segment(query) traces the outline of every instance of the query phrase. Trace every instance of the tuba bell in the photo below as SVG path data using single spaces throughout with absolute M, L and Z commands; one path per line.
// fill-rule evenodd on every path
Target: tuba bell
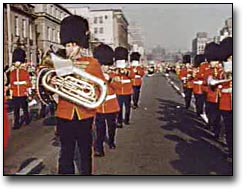
M 64 59 L 58 56 L 53 53 L 50 53 L 49 57 L 47 56 L 43 63 L 44 68 L 40 71 L 38 75 L 38 79 L 44 88 L 50 92 L 57 94 L 61 97 L 72 102 L 76 104 L 90 109 L 94 109 L 101 105 L 104 101 L 106 97 L 107 91 L 107 87 L 106 82 L 84 71 L 84 69 L 77 67 L 77 65 L 81 65 L 81 62 L 78 61 L 74 62 L 70 59 Z M 55 78 L 56 82 L 53 86 L 50 82 L 54 76 Z M 98 87 L 100 92 L 99 95 L 96 91 Z M 39 87 L 39 81 L 37 81 L 37 87 Z

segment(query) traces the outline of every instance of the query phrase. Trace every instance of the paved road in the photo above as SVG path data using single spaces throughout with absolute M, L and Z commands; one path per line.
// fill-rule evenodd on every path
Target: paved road
M 132 111 L 132 117 L 130 125 L 117 130 L 117 149 L 113 150 L 106 149 L 106 156 L 102 158 L 94 158 L 93 170 L 95 175 L 194 175 L 230 175 L 232 172 L 232 163 L 227 161 L 225 157 L 225 146 L 221 143 L 214 141 L 210 132 L 206 131 L 204 121 L 200 118 L 191 110 L 186 110 L 183 106 L 184 102 L 182 97 L 171 87 L 164 76 L 158 74 L 152 77 L 145 77 L 141 97 L 140 108 Z M 56 174 L 56 167 L 59 148 L 52 145 L 53 132 L 53 126 L 43 126 L 44 119 L 32 123 L 32 126 L 27 126 L 18 131 L 14 131 L 12 138 L 11 145 L 5 156 L 5 169 L 6 173 L 10 173 L 16 170 L 24 160 L 30 157 L 38 157 L 44 159 L 45 167 L 40 174 Z

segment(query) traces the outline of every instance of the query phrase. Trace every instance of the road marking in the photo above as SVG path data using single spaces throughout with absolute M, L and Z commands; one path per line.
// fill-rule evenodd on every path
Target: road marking
M 43 164 L 43 160 L 41 159 L 38 159 L 34 160 L 25 167 L 15 174 L 18 175 L 27 175 L 29 174 L 37 168 L 41 166 Z

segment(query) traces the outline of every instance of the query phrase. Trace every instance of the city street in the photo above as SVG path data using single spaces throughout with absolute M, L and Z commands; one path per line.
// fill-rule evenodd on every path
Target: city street
M 187 110 L 184 107 L 184 101 L 182 97 L 170 84 L 164 74 L 159 73 L 151 77 L 144 77 L 143 86 L 141 92 L 141 98 L 138 109 L 132 111 L 130 125 L 126 125 L 122 128 L 117 130 L 116 144 L 118 148 L 111 150 L 105 145 L 105 157 L 97 158 L 94 157 L 93 170 L 93 175 L 232 175 L 232 162 L 227 161 L 226 156 L 226 146 L 221 142 L 216 142 L 213 138 L 210 131 L 206 130 L 206 123 L 199 117 L 197 117 L 193 109 Z M 5 174 L 13 174 L 17 172 L 21 164 L 26 160 L 30 158 L 37 158 L 43 160 L 44 168 L 39 171 L 38 174 L 57 174 L 57 162 L 59 154 L 59 145 L 54 143 L 54 126 L 49 124 L 52 122 L 47 118 L 34 121 L 28 126 L 24 126 L 19 130 L 12 131 L 12 133 L 9 147 L 4 157 L 4 166 Z

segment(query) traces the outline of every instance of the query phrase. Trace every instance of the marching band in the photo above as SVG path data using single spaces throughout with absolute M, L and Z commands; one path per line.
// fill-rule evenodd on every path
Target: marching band
M 96 158 L 105 156 L 104 147 L 105 137 L 108 132 L 108 145 L 110 149 L 115 149 L 117 144 L 116 137 L 116 129 L 130 124 L 131 116 L 131 108 L 135 109 L 139 108 L 140 94 L 144 76 L 150 76 L 154 74 L 155 66 L 142 67 L 140 52 L 130 52 L 124 47 L 118 47 L 113 50 L 110 46 L 103 44 L 98 45 L 93 52 L 93 57 L 86 54 L 89 43 L 89 28 L 87 20 L 79 16 L 72 15 L 62 19 L 60 30 L 60 40 L 65 49 L 64 54 L 49 53 L 42 61 L 39 67 L 36 87 L 38 96 L 42 104 L 41 114 L 43 118 L 46 106 L 50 104 L 52 116 L 56 112 L 57 121 L 56 130 L 59 137 L 61 146 L 58 167 L 58 174 L 75 174 L 74 160 L 76 144 L 78 146 L 81 166 L 80 175 L 92 175 L 92 153 Z M 197 116 L 201 116 L 205 114 L 208 118 L 208 127 L 214 134 L 216 140 L 220 139 L 221 128 L 220 121 L 222 115 L 224 124 L 229 157 L 232 156 L 232 54 L 232 38 L 225 38 L 220 45 L 211 42 L 206 46 L 204 55 L 196 55 L 192 65 L 190 55 L 184 55 L 182 69 L 178 64 L 174 70 L 182 83 L 185 96 L 185 108 L 189 110 L 192 97 L 194 95 Z M 30 124 L 30 118 L 27 101 L 31 87 L 30 76 L 25 66 L 25 53 L 20 47 L 13 52 L 13 68 L 10 72 L 10 82 L 14 104 L 14 129 L 19 129 L 23 122 Z M 24 113 L 24 120 L 20 120 L 20 107 Z M 96 137 L 93 144 L 92 131 L 95 127 Z M 170 74 L 171 68 L 166 66 L 166 73 Z M 58 101 L 53 100 L 55 92 L 58 97 Z M 91 151 L 94 143 L 94 152 Z
M 232 156 L 232 134 L 233 128 L 232 123 L 233 119 L 232 108 L 232 37 L 227 37 L 219 45 L 213 42 L 206 45 L 204 55 L 196 55 L 194 61 L 194 66 L 190 68 L 189 60 L 185 59 L 190 57 L 185 55 L 184 57 L 183 63 L 187 65 L 180 70 L 179 69 L 175 70 L 178 72 L 180 81 L 182 81 L 183 89 L 185 96 L 185 100 L 186 108 L 189 108 L 192 95 L 192 91 L 195 98 L 195 102 L 196 112 L 198 116 L 206 115 L 208 119 L 208 126 L 207 128 L 213 132 L 215 140 L 221 141 L 221 131 L 222 127 L 221 122 L 221 117 L 223 117 L 223 121 L 225 126 L 225 136 L 226 142 L 228 149 L 228 157 L 231 158 Z

